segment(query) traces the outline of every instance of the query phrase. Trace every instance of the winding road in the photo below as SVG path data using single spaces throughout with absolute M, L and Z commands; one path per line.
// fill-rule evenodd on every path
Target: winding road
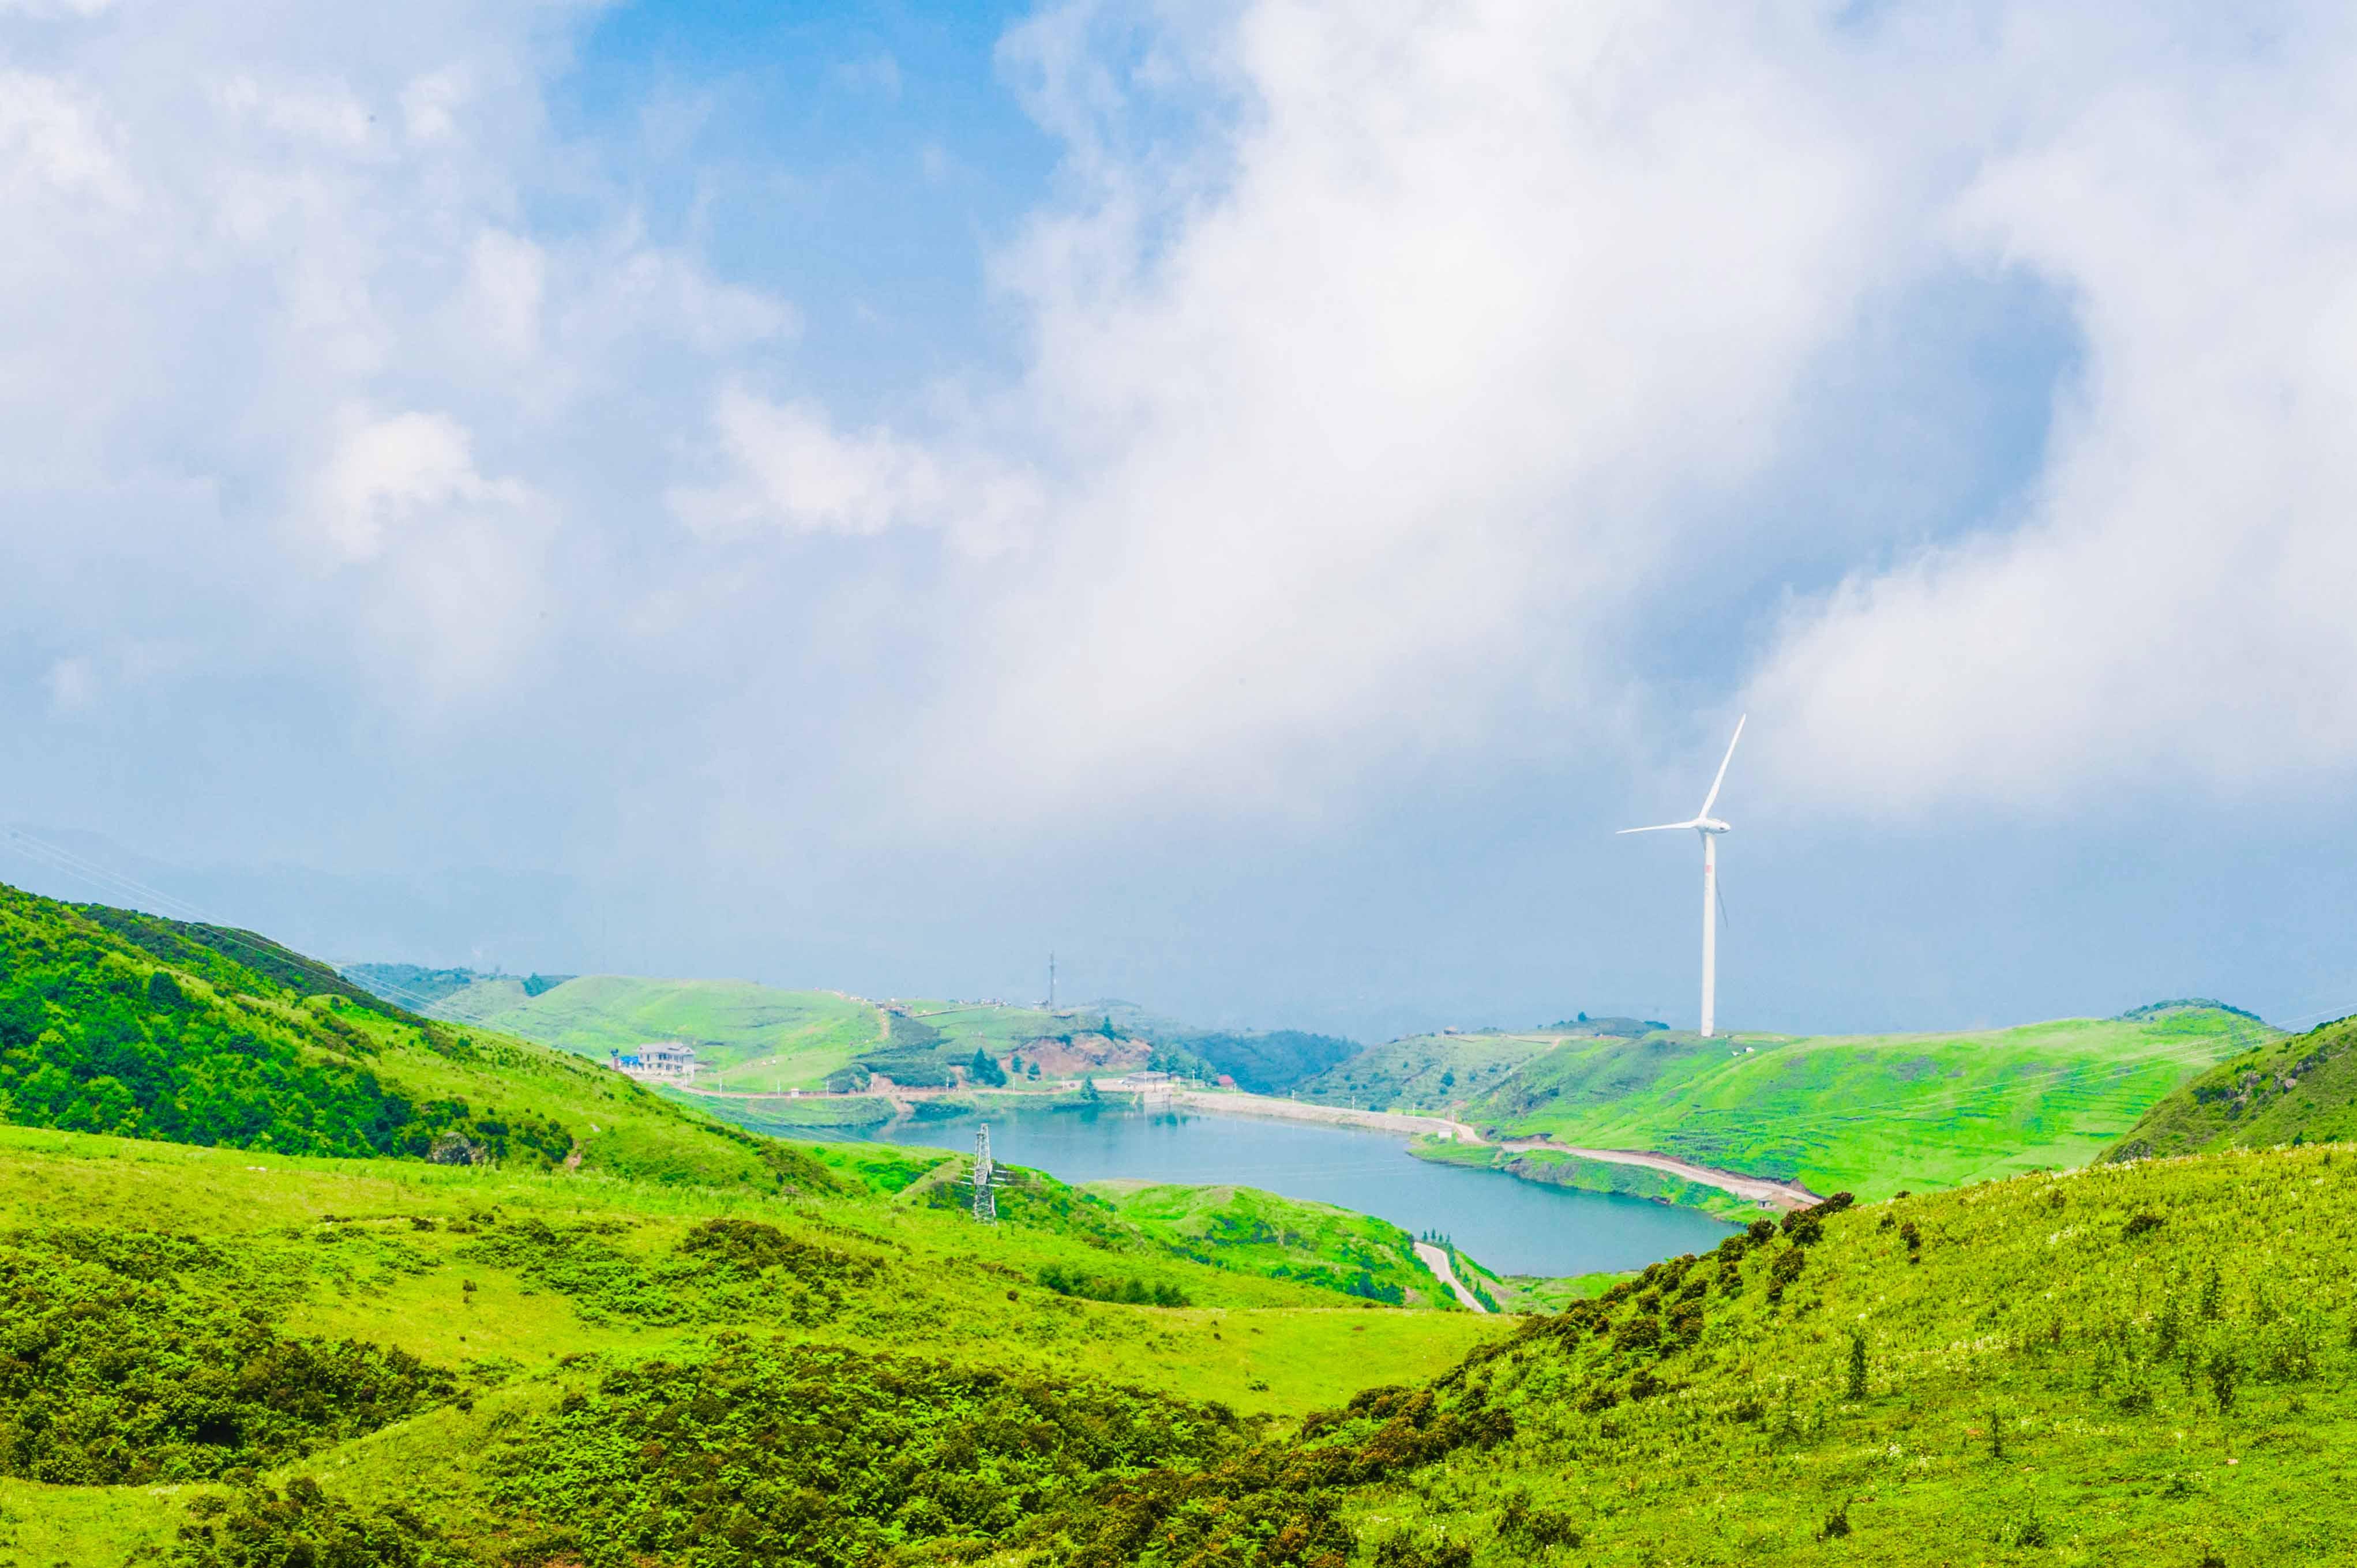
M 1440 1247 L 1418 1240 L 1413 1244 L 1417 1257 L 1445 1283 L 1451 1289 L 1463 1305 L 1473 1312 L 1486 1314 L 1491 1310 L 1455 1275 L 1448 1252 Z

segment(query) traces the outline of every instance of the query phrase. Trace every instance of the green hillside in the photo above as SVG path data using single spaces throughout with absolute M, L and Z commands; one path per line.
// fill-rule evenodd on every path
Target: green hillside
M 494 1026 L 550 1045 L 597 1058 L 654 1040 L 685 1040 L 720 1071 L 720 1085 L 744 1093 L 820 1088 L 882 1038 L 877 1009 L 873 1004 L 830 992 L 787 991 L 742 982 L 659 980 L 598 975 L 579 977 L 537 996 L 492 999 L 481 986 L 452 997 L 447 1007 L 480 1007 Z
M 13 1369 L 0 1504 L 20 1562 L 113 1563 L 151 1546 L 169 1563 L 791 1565 L 877 1561 L 1084 1564 L 1528 1564 L 2348 1561 L 2357 1551 L 2343 1455 L 2357 1438 L 2357 1151 L 2346 1145 L 2115 1165 L 1806 1216 L 1652 1268 L 1555 1316 L 1511 1319 L 1307 1305 L 1331 1294 L 1096 1244 L 1070 1192 L 982 1229 L 901 1150 L 835 1149 L 834 1193 L 733 1198 L 546 1172 L 297 1159 L 257 1172 L 242 1155 L 67 1133 L 0 1131 L 0 1250 L 7 1332 L 56 1348 Z M 1039 1284 L 1048 1273 L 1133 1278 L 1189 1297 L 1184 1308 L 1101 1303 Z
M 2303 1142 L 2341 1142 L 2357 1138 L 2357 1019 L 2342 1019 L 2304 1033 L 2257 1043 L 2182 1086 L 2150 1109 L 2105 1156 L 2124 1160 L 2232 1148 L 2256 1148 Z
M 1414 1036 L 1370 1047 L 1302 1082 L 1296 1090 L 1299 1098 L 1332 1105 L 1446 1114 L 1499 1087 L 1527 1064 L 1555 1047 L 1564 1036 L 1544 1033 L 1513 1034 L 1488 1032 Z
M 807 1163 L 783 1147 L 674 1107 L 615 1074 L 533 1044 L 420 1018 L 347 983 L 328 968 L 254 935 L 91 906 L 70 906 L 0 886 L 0 1121 L 270 1153 L 563 1167 L 649 1180 L 768 1188 L 808 1176 Z
M 1108 1200 L 1120 1215 L 1176 1245 L 1187 1256 L 1272 1277 L 1304 1281 L 1369 1301 L 1452 1309 L 1456 1298 L 1414 1254 L 1413 1237 L 1386 1221 L 1335 1207 L 1232 1186 L 1191 1187 L 1125 1181 L 1090 1183 L 1087 1190 Z
M 2253 1016 L 2214 1003 L 2162 1003 L 2114 1020 L 2065 1020 L 2009 1029 L 1950 1034 L 1794 1037 L 1746 1033 L 1709 1039 L 1622 1020 L 1598 1020 L 1545 1032 L 1422 1036 L 1373 1048 L 1316 1079 L 1304 1092 L 1327 1101 L 1454 1115 L 1500 1140 L 1545 1139 L 1569 1146 L 1659 1152 L 1715 1168 L 1870 1195 L 1949 1187 L 2034 1169 L 2082 1165 L 2121 1137 L 2147 1110 L 2223 1059 L 2278 1036 Z M 1455 1148 L 1422 1152 L 1556 1182 L 1681 1201 L 1678 1179 L 1529 1151 Z

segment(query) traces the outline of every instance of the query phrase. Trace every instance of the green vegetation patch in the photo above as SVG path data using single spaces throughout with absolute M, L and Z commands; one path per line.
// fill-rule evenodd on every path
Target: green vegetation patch
M 1193 1187 L 1110 1182 L 1092 1184 L 1086 1191 L 1108 1200 L 1120 1216 L 1197 1261 L 1314 1285 L 1355 1299 L 1397 1305 L 1410 1302 L 1442 1310 L 1458 1309 L 1454 1296 L 1415 1256 L 1409 1234 L 1384 1220 L 1330 1206 L 1236 1187 Z
M 1512 1150 L 1443 1138 L 1420 1138 L 1409 1149 L 1418 1158 L 1470 1168 L 1493 1169 L 1533 1182 L 1698 1209 L 1727 1220 L 1747 1220 L 1760 1211 L 1757 1204 L 1711 1186 L 1653 1168 L 1593 1159 L 1548 1149 Z
M 2152 1108 L 2104 1157 L 2114 1160 L 2165 1156 L 2220 1149 L 2357 1139 L 2357 1019 L 2342 1019 L 2300 1035 L 2255 1045 L 2181 1087 Z
M 2071 1020 L 1963 1035 L 1791 1037 L 1749 1035 L 1708 1038 L 1662 1030 L 1633 1037 L 1568 1037 L 1466 1107 L 1463 1116 L 1498 1137 L 1549 1136 L 1567 1145 L 1661 1152 L 1715 1168 L 1874 1195 L 1953 1186 L 2035 1169 L 2076 1166 L 2098 1156 L 2154 1104 L 2222 1059 L 2276 1036 L 2242 1013 L 2187 1004 L 2120 1020 Z
M 454 1375 L 404 1351 L 354 1340 L 286 1336 L 274 1323 L 291 1289 L 289 1275 L 253 1255 L 184 1236 L 59 1226 L 0 1238 L 0 1472 L 39 1481 L 85 1486 L 188 1481 L 247 1473 L 396 1422 L 459 1393 Z
M 488 1500 L 538 1535 L 535 1550 L 576 1552 L 592 1568 L 627 1568 L 653 1557 L 681 1564 L 854 1563 L 912 1547 L 980 1547 L 1025 1537 L 1027 1525 L 1066 1508 L 1105 1478 L 1171 1463 L 1198 1464 L 1236 1443 L 1240 1426 L 1230 1412 L 1103 1382 L 971 1369 L 938 1360 L 725 1335 L 709 1359 L 619 1367 L 515 1432 L 490 1459 Z

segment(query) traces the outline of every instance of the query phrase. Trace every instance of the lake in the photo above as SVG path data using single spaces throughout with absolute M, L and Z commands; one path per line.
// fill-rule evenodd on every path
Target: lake
M 1709 1250 L 1731 1229 L 1705 1215 L 1632 1198 L 1576 1191 L 1415 1159 L 1404 1135 L 1276 1120 L 1103 1106 L 994 1113 L 988 1116 L 994 1157 L 1077 1183 L 1113 1178 L 1245 1186 L 1372 1213 L 1416 1234 L 1436 1230 L 1494 1272 L 1550 1276 L 1631 1269 L 1675 1254 Z M 876 1140 L 970 1151 L 979 1117 L 904 1122 L 872 1130 Z

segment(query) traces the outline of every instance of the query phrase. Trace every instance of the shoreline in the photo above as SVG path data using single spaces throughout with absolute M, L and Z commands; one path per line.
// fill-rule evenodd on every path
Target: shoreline
M 1365 1112 L 1243 1093 L 1228 1094 L 1197 1090 L 1174 1090 L 1152 1097 L 1157 1101 L 1216 1112 L 1363 1127 L 1371 1130 L 1414 1133 L 1510 1153 L 1549 1152 L 1597 1162 L 1651 1169 L 1726 1192 L 1746 1201 L 1789 1208 L 1806 1208 L 1823 1199 L 1802 1185 L 1721 1170 L 1651 1151 L 1614 1150 L 1558 1144 L 1550 1139 L 1491 1139 L 1475 1127 L 1450 1118 L 1410 1113 Z
M 1124 1076 L 1095 1080 L 1101 1094 L 1135 1100 L 1140 1108 L 1181 1107 L 1213 1114 L 1286 1121 L 1436 1138 L 1508 1154 L 1551 1153 L 1598 1163 L 1647 1169 L 1717 1189 L 1749 1203 L 1787 1209 L 1800 1209 L 1823 1200 L 1802 1184 L 1721 1170 L 1652 1151 L 1607 1149 L 1555 1143 L 1551 1138 L 1492 1139 L 1468 1123 L 1448 1117 L 1408 1112 L 1361 1111 L 1235 1090 L 1183 1090 L 1167 1081 L 1138 1083 Z M 909 1116 L 916 1101 L 970 1096 L 979 1099 L 1060 1099 L 1072 1094 L 1078 1084 L 1059 1083 L 1036 1089 L 953 1087 L 914 1090 L 898 1086 L 845 1094 L 827 1092 L 731 1094 L 713 1090 L 686 1090 L 699 1097 L 766 1101 L 876 1099 L 892 1106 L 895 1121 Z M 1501 1165 L 1493 1167 L 1515 1180 L 1531 1180 Z

